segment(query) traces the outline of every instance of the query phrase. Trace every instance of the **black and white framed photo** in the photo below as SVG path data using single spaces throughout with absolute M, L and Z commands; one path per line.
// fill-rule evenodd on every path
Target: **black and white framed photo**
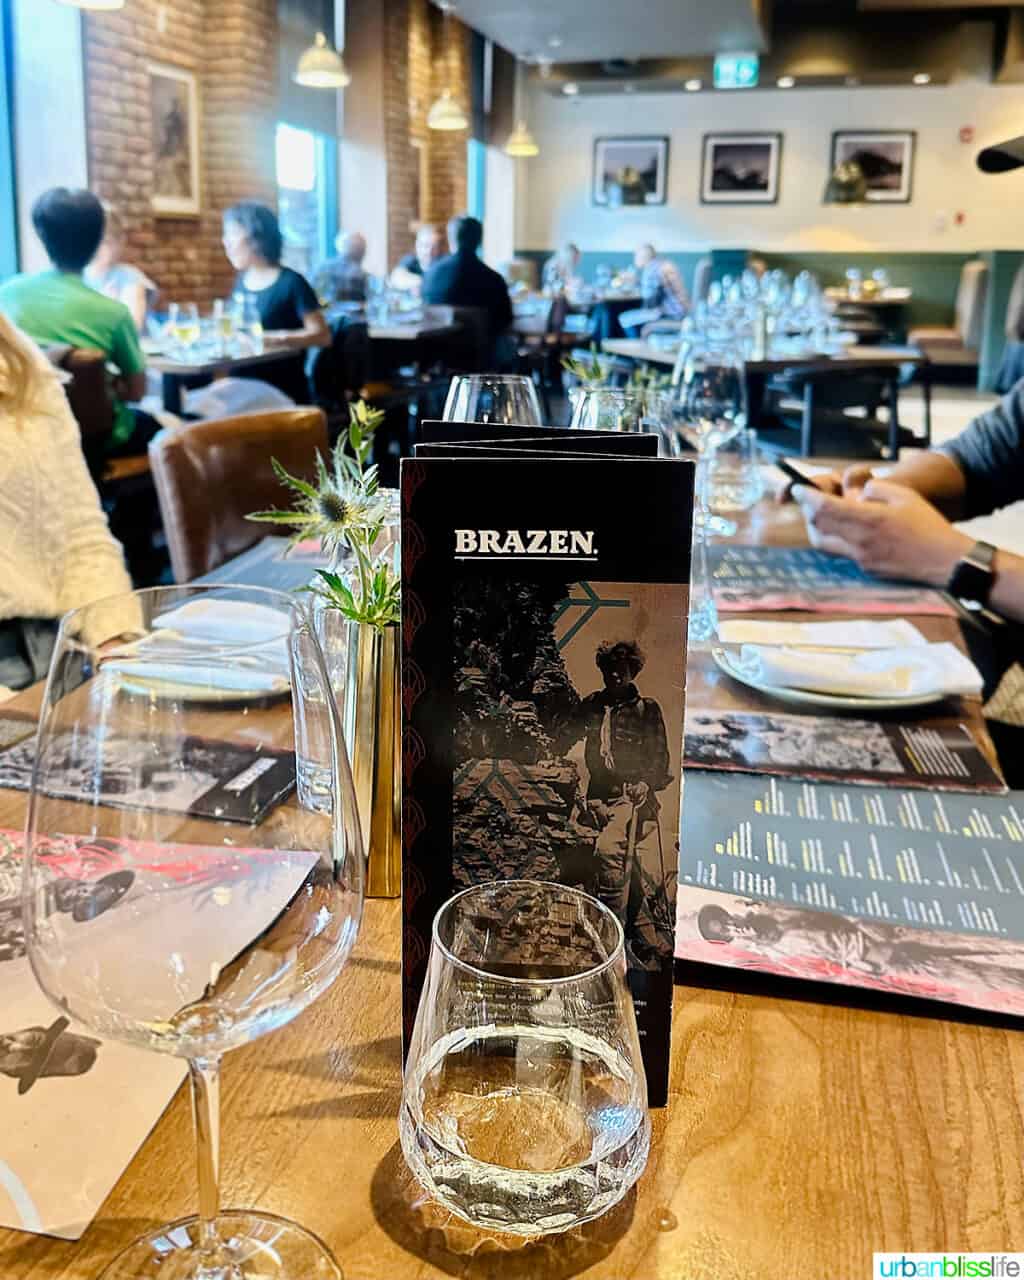
M 775 204 L 779 194 L 782 133 L 715 133 L 704 135 L 702 157 L 701 200 L 702 204 Z
M 884 203 L 910 203 L 912 196 L 912 184 L 916 134 L 911 131 L 836 131 L 832 136 L 831 173 L 840 164 L 853 162 L 859 165 L 867 182 L 866 201 Z
M 610 208 L 662 204 L 666 202 L 667 173 L 669 140 L 666 136 L 602 137 L 595 139 L 592 188 L 592 203 Z
M 153 63 L 149 65 L 149 98 L 154 165 L 153 170 L 151 206 L 157 216 L 197 216 L 201 213 L 199 140 L 200 132 L 198 79 L 193 71 L 165 64 Z

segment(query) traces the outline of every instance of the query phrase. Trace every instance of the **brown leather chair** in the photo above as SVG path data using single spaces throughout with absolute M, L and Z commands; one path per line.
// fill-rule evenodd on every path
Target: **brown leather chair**
M 106 370 L 106 356 L 102 351 L 61 344 L 44 347 L 45 353 L 54 366 L 69 375 L 70 379 L 64 386 L 69 404 L 80 430 L 83 452 L 92 473 L 98 479 L 103 470 L 105 450 L 115 419 L 114 403 Z
M 326 455 L 328 444 L 325 414 L 319 409 L 299 407 L 194 423 L 172 431 L 160 431 L 149 444 L 150 462 L 168 542 L 175 582 L 187 582 L 214 569 L 278 529 L 246 519 L 252 511 L 276 507 L 290 507 L 294 496 L 282 486 L 273 473 L 271 459 L 276 458 L 286 470 L 306 480 L 314 480 L 316 451 Z

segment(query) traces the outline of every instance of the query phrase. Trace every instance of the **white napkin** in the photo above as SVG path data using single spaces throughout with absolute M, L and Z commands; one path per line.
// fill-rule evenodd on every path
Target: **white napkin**
M 737 619 L 719 621 L 718 633 L 722 642 L 732 644 L 781 645 L 797 647 L 835 647 L 857 649 L 889 649 L 927 645 L 926 637 L 910 622 L 905 620 L 890 620 L 882 621 L 862 620 L 814 622 L 765 621 Z
M 950 695 L 981 694 L 982 677 L 972 662 L 951 642 L 935 644 L 870 651 L 850 655 L 813 653 L 806 650 L 750 644 L 741 646 L 740 661 L 744 668 L 765 684 L 831 694 L 880 698 L 936 694 Z
M 213 666 L 180 663 L 144 661 L 136 662 L 115 659 L 104 664 L 104 672 L 120 677 L 126 684 L 135 684 L 151 690 L 155 693 L 170 696 L 178 689 L 189 690 L 194 695 L 204 690 L 208 693 L 235 693 L 248 696 L 270 696 L 282 693 L 290 687 L 287 676 L 266 668 L 248 669 L 239 667 Z

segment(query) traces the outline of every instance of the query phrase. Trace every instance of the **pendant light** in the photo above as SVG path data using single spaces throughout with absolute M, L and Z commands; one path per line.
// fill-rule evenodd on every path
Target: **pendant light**
M 58 0 L 59 4 L 88 11 L 114 11 L 122 9 L 125 4 L 125 0 Z
M 525 121 L 521 107 L 521 62 L 517 58 L 515 70 L 514 95 L 515 101 L 514 106 L 515 124 L 506 142 L 504 149 L 505 154 L 514 158 L 530 158 L 539 154 L 539 147 Z
M 429 129 L 441 131 L 457 131 L 469 128 L 469 121 L 463 108 L 453 96 L 450 87 L 444 89 L 439 97 L 432 104 L 427 112 L 426 123 Z M 446 58 L 449 48 L 449 35 L 448 31 L 449 13 L 454 6 L 446 1 L 438 4 L 443 14 L 442 40 Z
M 323 29 L 316 33 L 313 44 L 300 56 L 293 79 L 300 86 L 318 89 L 340 90 L 350 84 L 351 78 L 340 55 L 329 42 Z M 331 5 L 326 0 L 321 11 L 325 29 L 330 29 Z

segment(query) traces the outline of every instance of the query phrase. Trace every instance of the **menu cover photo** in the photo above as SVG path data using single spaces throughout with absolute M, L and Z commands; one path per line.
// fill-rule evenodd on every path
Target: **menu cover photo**
M 911 996 L 1024 1016 L 1024 802 L 1020 793 L 992 796 L 830 785 L 784 779 L 690 771 L 686 779 L 681 836 L 676 955 L 681 960 L 868 989 L 898 996 Z
M 552 456 L 543 458 L 426 457 L 403 463 L 404 1020 L 407 1044 L 425 975 L 433 915 L 453 893 L 475 884 L 507 879 L 544 879 L 578 887 L 605 902 L 621 918 L 652 1106 L 665 1103 L 667 1091 L 693 471 L 686 461 Z M 568 942 L 552 941 L 552 964 Z

